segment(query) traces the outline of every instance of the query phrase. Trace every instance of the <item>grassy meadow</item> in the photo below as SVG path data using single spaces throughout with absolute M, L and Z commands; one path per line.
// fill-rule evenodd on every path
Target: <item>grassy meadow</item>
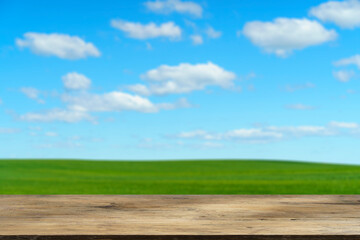
M 210 160 L 176 161 L 96 161 L 74 160 L 0 160 L 0 194 L 360 194 L 360 166 L 278 161 L 250 160 Z

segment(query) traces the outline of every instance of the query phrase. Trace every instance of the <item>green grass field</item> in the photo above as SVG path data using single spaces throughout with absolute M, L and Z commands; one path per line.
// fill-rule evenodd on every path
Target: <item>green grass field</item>
M 80 161 L 58 160 L 0 160 L 0 194 L 360 194 L 360 166 L 339 165 L 275 161 L 235 160 L 222 161 L 218 160 L 206 161 L 153 161 L 149 162 L 111 161 Z

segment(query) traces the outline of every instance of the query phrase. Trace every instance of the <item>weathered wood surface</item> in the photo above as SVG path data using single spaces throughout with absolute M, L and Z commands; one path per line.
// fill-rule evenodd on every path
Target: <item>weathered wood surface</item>
M 226 239 L 284 239 L 360 239 L 360 195 L 265 195 L 144 195 L 68 195 L 12 196 L 2 195 L 0 199 L 0 239 L 136 239 L 140 240 L 145 239 L 185 239 L 190 240 L 201 239 L 205 240 Z

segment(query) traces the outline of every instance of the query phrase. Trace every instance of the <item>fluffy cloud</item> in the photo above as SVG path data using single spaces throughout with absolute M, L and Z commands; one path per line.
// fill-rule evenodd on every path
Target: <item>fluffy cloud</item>
M 141 78 L 149 83 L 148 85 L 137 84 L 129 87 L 129 89 L 142 95 L 160 95 L 178 93 L 188 93 L 197 90 L 201 90 L 208 86 L 219 86 L 223 88 L 228 88 L 233 86 L 233 82 L 236 77 L 234 73 L 225 70 L 212 62 L 209 62 L 205 64 L 197 64 L 193 65 L 188 63 L 182 63 L 177 66 L 173 66 L 163 65 L 155 69 L 153 69 L 142 75 Z
M 69 107 L 74 110 L 80 111 L 91 112 L 110 112 L 114 111 L 121 112 L 119 111 L 129 110 L 143 112 L 147 113 L 156 112 L 159 110 L 157 106 L 148 99 L 137 95 L 133 95 L 126 93 L 118 91 L 108 92 L 110 93 L 100 94 L 94 94 L 86 93 L 75 95 L 64 94 L 62 98 L 63 101 L 69 104 Z
M 47 111 L 23 114 L 18 117 L 21 121 L 40 122 L 50 122 L 57 121 L 71 123 L 83 121 L 88 121 L 96 123 L 95 118 L 90 114 L 96 112 L 110 112 L 133 111 L 148 113 L 154 113 L 163 110 L 170 110 L 178 108 L 186 108 L 191 107 L 190 103 L 184 98 L 179 99 L 177 102 L 171 103 L 154 103 L 144 97 L 119 91 L 114 91 L 101 94 L 95 94 L 84 91 L 72 91 L 61 95 L 61 101 L 66 105 L 66 109 L 52 109 Z M 77 90 L 81 89 L 86 90 L 92 82 L 83 75 L 75 73 L 70 73 L 63 77 L 64 84 L 67 89 Z M 37 98 L 38 92 L 27 90 L 27 94 L 33 98 Z
M 299 126 L 269 126 L 254 128 L 246 128 L 236 129 L 224 132 L 218 133 L 212 133 L 202 130 L 198 130 L 187 132 L 183 132 L 175 135 L 176 138 L 187 139 L 215 140 L 228 141 L 240 141 L 250 143 L 263 143 L 273 141 L 284 140 L 294 138 L 304 137 L 309 136 L 331 136 L 343 134 L 348 134 L 357 133 L 353 130 L 360 130 L 360 125 L 356 123 L 350 122 L 336 122 L 334 121 L 324 126 L 313 126 L 309 125 Z
M 338 81 L 343 82 L 347 82 L 356 74 L 352 71 L 342 70 L 338 71 L 334 71 L 333 74 L 333 75 Z
M 217 31 L 211 27 L 209 26 L 206 30 L 205 32 L 206 34 L 209 38 L 213 38 L 213 39 L 221 37 L 222 33 L 223 32 Z
M 90 114 L 96 112 L 110 112 L 133 111 L 148 113 L 153 113 L 162 110 L 169 110 L 179 108 L 187 108 L 191 106 L 185 98 L 180 99 L 176 102 L 172 103 L 153 103 L 147 98 L 119 91 L 114 91 L 101 94 L 93 94 L 86 91 L 89 87 L 91 83 L 90 79 L 81 74 L 74 72 L 62 77 L 63 82 L 66 89 L 75 90 L 83 90 L 85 91 L 72 91 L 61 95 L 61 101 L 66 104 L 66 109 L 59 109 L 59 108 L 41 112 L 32 112 L 21 115 L 18 118 L 23 121 L 38 122 L 50 122 L 57 121 L 71 123 L 83 121 L 88 121 L 96 123 L 95 118 Z M 24 88 L 21 90 L 31 98 L 37 99 L 39 93 L 36 89 L 30 88 Z
M 310 106 L 302 104 L 290 104 L 292 105 L 288 105 L 284 106 L 288 109 L 299 110 L 311 110 L 315 108 L 312 106 Z
M 221 137 L 211 133 L 209 133 L 203 130 L 194 130 L 196 131 L 187 132 L 183 132 L 177 135 L 178 138 L 198 138 L 202 139 L 209 140 L 219 139 Z
M 94 121 L 93 117 L 92 117 L 85 111 L 76 110 L 70 109 L 53 109 L 48 111 L 39 113 L 28 113 L 20 116 L 19 119 L 23 121 L 38 122 L 49 122 L 58 121 L 62 122 L 71 123 L 79 122 L 85 120 L 90 121 Z
M 252 142 L 265 141 L 283 138 L 283 134 L 281 132 L 271 131 L 264 129 L 253 128 L 251 129 L 238 129 L 230 131 L 224 134 L 223 133 L 223 138 L 227 139 L 238 140 L 243 140 Z
M 62 100 L 67 103 L 69 108 L 77 111 L 96 112 L 113 112 L 130 111 L 134 111 L 146 113 L 152 113 L 157 112 L 163 109 L 166 110 L 170 110 L 178 108 L 187 108 L 191 106 L 187 101 L 187 100 L 183 98 L 174 103 L 160 103 L 156 104 L 152 102 L 148 99 L 140 96 L 122 92 L 118 91 L 108 92 L 110 93 L 100 94 L 94 94 L 86 93 L 75 95 L 63 94 Z
M 356 0 L 348 0 L 346 1 L 329 1 L 311 9 L 309 14 L 316 17 L 321 20 L 325 22 L 331 22 L 343 28 L 349 28 L 351 29 L 356 27 L 360 27 L 360 1 Z
M 191 35 L 190 37 L 194 45 L 199 45 L 203 44 L 203 39 L 201 35 L 195 34 L 196 35 Z
M 154 1 L 149 1 L 144 3 L 147 9 L 153 12 L 163 14 L 169 14 L 173 12 L 177 12 L 183 14 L 189 14 L 196 17 L 201 17 L 203 11 L 202 7 L 198 4 L 194 2 L 189 1 L 173 0 L 156 0 Z
M 284 89 L 287 92 L 293 92 L 306 89 L 314 88 L 315 86 L 315 84 L 309 82 L 307 83 L 295 85 L 286 85 Z
M 326 136 L 333 135 L 335 134 L 333 130 L 327 126 L 285 126 L 283 127 L 272 126 L 265 128 L 269 130 L 276 132 L 281 133 L 285 136 L 291 137 L 312 136 Z
M 157 104 L 158 109 L 171 110 L 181 108 L 189 108 L 193 107 L 193 105 L 189 103 L 187 99 L 185 98 L 180 98 L 179 100 L 173 103 L 161 103 Z
M 278 18 L 271 22 L 267 22 L 255 21 L 246 23 L 243 29 L 243 34 L 250 39 L 253 44 L 263 48 L 266 52 L 275 54 L 282 57 L 286 57 L 295 49 L 299 50 L 310 46 L 317 45 L 337 39 L 337 33 L 333 30 L 326 30 L 321 24 L 316 21 L 310 20 L 305 18 L 301 19 L 289 18 Z
M 336 128 L 355 129 L 360 128 L 360 125 L 356 123 L 352 122 L 339 122 L 333 121 L 332 123 L 331 121 L 329 125 Z
M 24 87 L 19 90 L 29 98 L 34 100 L 41 104 L 45 103 L 44 100 L 43 100 L 39 98 L 40 92 L 38 89 L 30 87 Z
M 335 63 L 336 66 L 353 65 L 356 65 L 360 70 L 360 55 L 357 55 L 347 58 L 342 59 L 336 62 Z
M 160 25 L 156 25 L 156 24 L 152 22 L 147 24 L 143 24 L 139 23 L 120 20 L 111 20 L 111 26 L 122 31 L 126 33 L 128 37 L 138 39 L 148 39 L 153 38 L 164 37 L 172 39 L 172 40 L 180 38 L 182 33 L 181 28 L 172 22 L 167 22 Z
M 65 88 L 69 90 L 82 90 L 89 89 L 89 88 L 91 84 L 91 80 L 84 75 L 76 72 L 72 72 L 63 76 L 62 79 L 63 83 Z
M 280 139 L 284 137 L 282 133 L 259 128 L 252 128 L 248 129 L 237 129 L 229 131 L 222 133 L 210 133 L 206 131 L 202 130 L 197 130 L 189 132 L 183 132 L 174 136 L 177 138 L 188 139 L 215 140 L 228 140 L 235 141 L 258 142 L 263 142 L 267 141 Z
M 11 134 L 20 132 L 20 129 L 8 128 L 1 128 L 0 126 L 0 134 Z
M 68 105 L 65 109 L 53 109 L 45 112 L 35 113 L 28 113 L 20 116 L 19 119 L 24 121 L 37 122 L 50 122 L 57 121 L 69 123 L 73 123 L 83 121 L 88 121 L 96 123 L 95 118 L 91 116 L 91 113 L 98 112 L 110 112 L 133 111 L 148 113 L 154 113 L 163 110 L 170 110 L 178 108 L 187 108 L 192 106 L 184 98 L 174 103 L 160 103 L 156 104 L 147 99 L 137 95 L 133 95 L 118 91 L 108 92 L 110 93 L 98 94 L 93 94 L 84 92 L 75 94 L 63 94 L 61 100 Z
M 91 56 L 97 57 L 101 55 L 98 49 L 91 43 L 86 42 L 80 38 L 76 36 L 71 36 L 64 34 L 59 34 L 55 33 L 51 34 L 29 32 L 24 34 L 24 39 L 16 39 L 16 45 L 22 48 L 28 47 L 33 53 L 40 55 L 51 56 L 56 56 L 63 59 L 72 59 L 72 60 L 84 58 Z
M 144 95 L 147 96 L 151 94 L 151 93 L 148 87 L 142 84 L 133 84 L 135 85 L 130 85 L 129 84 L 128 89 L 131 91 L 136 93 L 140 95 Z
M 150 43 L 146 43 L 146 49 L 149 50 L 153 50 L 153 48 L 151 44 Z
M 46 131 L 45 136 L 50 137 L 57 137 L 58 135 L 58 133 L 54 132 L 47 132 Z

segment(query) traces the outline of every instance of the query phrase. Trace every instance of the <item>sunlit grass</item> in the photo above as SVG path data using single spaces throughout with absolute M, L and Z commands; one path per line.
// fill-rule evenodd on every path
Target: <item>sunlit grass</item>
M 166 161 L 83 161 L 57 160 L 0 160 L 0 194 L 360 194 L 360 166 L 322 164 L 295 162 L 250 160 Z

